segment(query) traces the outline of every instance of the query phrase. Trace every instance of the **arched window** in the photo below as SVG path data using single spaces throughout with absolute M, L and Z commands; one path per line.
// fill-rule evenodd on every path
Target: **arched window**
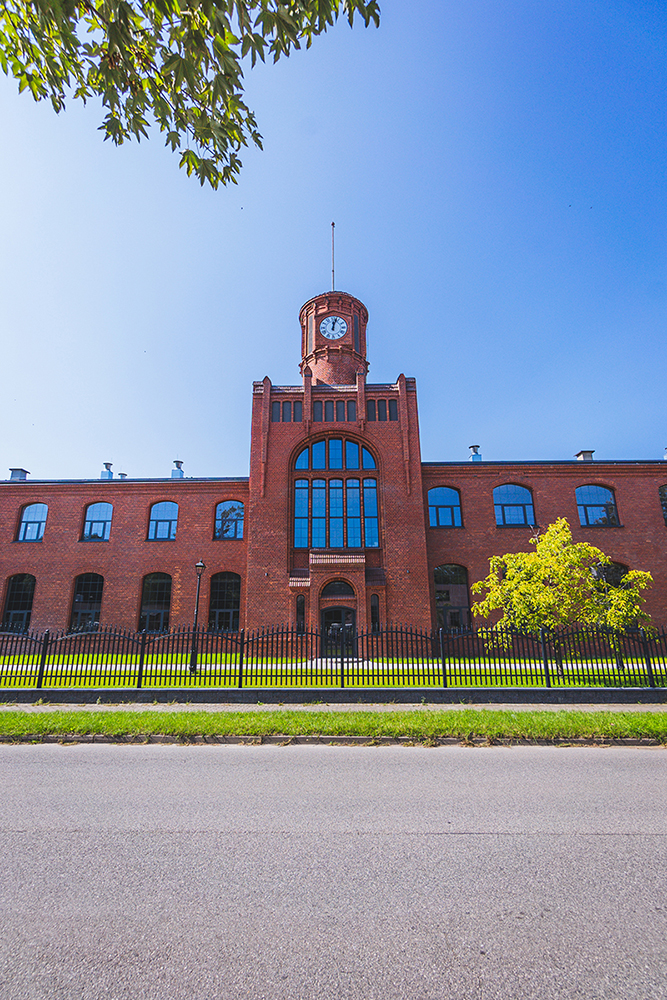
M 429 527 L 462 527 L 461 514 L 460 495 L 458 490 L 446 487 L 438 487 L 428 490 Z
M 76 578 L 71 612 L 70 625 L 70 630 L 85 630 L 93 628 L 99 623 L 102 599 L 104 580 L 102 576 L 94 573 L 81 574 Z
M 9 577 L 2 624 L 3 630 L 16 631 L 27 631 L 30 622 L 35 586 L 35 577 L 29 574 L 20 574 Z
M 30 542 L 41 541 L 43 537 L 48 513 L 48 506 L 43 503 L 35 503 L 25 507 L 22 512 L 21 522 L 19 528 L 18 541 L 23 542 Z
M 178 503 L 166 501 L 154 504 L 151 506 L 148 536 L 148 540 L 171 540 L 175 539 L 176 535 L 178 516 Z
M 380 632 L 380 607 L 379 596 L 376 594 L 372 594 L 370 600 L 371 624 L 371 632 Z
M 169 618 L 171 598 L 172 580 L 170 575 L 163 573 L 153 573 L 144 577 L 142 591 L 142 597 L 139 624 L 139 630 L 151 632 L 163 631 L 169 629 Z
M 89 541 L 96 541 L 109 540 L 113 512 L 113 508 L 112 504 L 105 502 L 97 502 L 99 503 L 90 504 L 86 509 L 82 540 Z
M 666 526 L 667 524 L 667 485 L 663 485 L 658 489 L 663 516 Z
M 325 598 L 332 597 L 354 597 L 355 593 L 353 587 L 346 581 L 339 579 L 330 582 L 324 587 L 321 593 L 321 597 Z
M 243 539 L 244 512 L 244 503 L 232 500 L 227 500 L 220 503 L 216 506 L 214 539 Z
M 606 487 L 590 484 L 578 487 L 575 492 L 581 526 L 619 527 L 619 521 L 614 494 L 612 490 Z
M 446 564 L 435 567 L 434 572 L 436 615 L 438 627 L 447 629 L 466 628 L 470 623 L 468 583 L 468 575 L 465 567 L 455 564 Z
M 315 476 L 296 479 L 294 485 L 294 547 L 299 548 L 379 548 L 378 482 L 375 478 L 357 479 L 360 470 L 376 468 L 376 462 L 370 451 L 355 441 L 341 438 L 332 438 L 315 442 L 300 451 L 295 462 L 295 469 L 304 473 L 315 472 Z M 337 474 L 331 478 L 325 476 L 330 470 Z
M 209 621 L 209 629 L 223 631 L 239 631 L 239 622 L 241 579 L 239 575 L 229 572 L 216 573 L 211 577 L 210 590 Z
M 505 484 L 494 489 L 493 494 L 496 522 L 497 526 L 530 525 L 535 525 L 534 505 L 531 490 L 525 487 L 514 484 Z
M 298 595 L 296 599 L 296 630 L 299 634 L 305 632 L 305 599 L 304 595 Z

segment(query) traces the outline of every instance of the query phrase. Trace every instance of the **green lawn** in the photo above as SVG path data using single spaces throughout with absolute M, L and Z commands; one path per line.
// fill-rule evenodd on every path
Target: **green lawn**
M 48 737 L 72 738 L 95 735 L 114 738 L 165 736 L 186 740 L 202 737 L 246 736 L 254 739 L 265 736 L 315 736 L 321 738 L 355 736 L 371 738 L 389 737 L 427 743 L 446 738 L 455 738 L 464 741 L 480 738 L 490 740 L 548 740 L 565 741 L 582 738 L 604 741 L 614 739 L 645 739 L 667 744 L 667 713 L 583 711 L 565 709 L 557 711 L 521 711 L 463 708 L 440 710 L 418 709 L 406 711 L 327 711 L 314 707 L 307 710 L 239 711 L 158 711 L 52 710 L 33 712 L 10 709 L 0 711 L 0 740 L 38 740 Z

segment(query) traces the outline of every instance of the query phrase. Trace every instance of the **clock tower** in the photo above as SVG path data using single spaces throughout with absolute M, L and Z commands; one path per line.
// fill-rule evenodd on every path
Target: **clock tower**
M 362 302 L 346 292 L 330 291 L 314 297 L 304 304 L 299 315 L 302 334 L 302 359 L 300 367 L 302 376 L 310 372 L 314 385 L 355 385 L 358 372 L 366 375 L 368 368 L 366 357 L 366 328 L 369 314 Z

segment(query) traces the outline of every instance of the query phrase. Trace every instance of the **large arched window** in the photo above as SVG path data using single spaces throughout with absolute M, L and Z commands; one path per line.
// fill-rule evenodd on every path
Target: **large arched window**
M 340 579 L 332 581 L 325 585 L 321 593 L 321 597 L 325 598 L 338 597 L 346 597 L 353 598 L 355 594 L 354 590 L 350 583 L 343 580 Z
M 139 624 L 139 630 L 153 632 L 167 630 L 169 626 L 169 618 L 171 598 L 172 580 L 170 575 L 161 572 L 149 574 L 143 578 L 142 597 Z
M 619 526 L 619 521 L 614 492 L 609 488 L 597 485 L 590 484 L 578 487 L 575 492 L 581 526 L 615 527 Z
M 104 501 L 87 505 L 82 538 L 85 541 L 96 541 L 109 540 L 113 511 L 113 505 Z
M 428 491 L 429 527 L 462 527 L 460 497 L 459 490 L 447 487 L 435 487 Z
M 30 542 L 41 541 L 43 537 L 48 513 L 48 506 L 43 503 L 35 503 L 27 506 L 23 509 L 19 531 L 17 540 L 21 542 Z
M 2 622 L 2 630 L 21 631 L 27 631 L 30 622 L 35 586 L 35 577 L 29 574 L 18 574 L 9 578 Z
M 530 489 L 514 484 L 505 484 L 494 489 L 493 494 L 496 522 L 497 526 L 535 525 L 535 520 L 533 500 Z
M 378 483 L 376 478 L 359 477 L 360 471 L 377 469 L 376 462 L 370 451 L 355 441 L 339 438 L 318 441 L 301 450 L 295 462 L 295 470 L 304 474 L 294 481 L 294 547 L 299 548 L 348 548 L 379 547 Z M 335 475 L 331 477 L 325 474 L 333 471 Z
M 468 576 L 466 568 L 456 564 L 445 564 L 435 567 L 434 572 L 436 615 L 438 627 L 447 629 L 466 628 L 470 623 Z
M 239 575 L 231 572 L 223 572 L 212 575 L 210 585 L 209 628 L 213 630 L 228 631 L 239 631 L 239 622 L 241 579 Z
M 178 503 L 166 501 L 158 503 L 152 505 L 150 515 L 148 538 L 150 540 L 171 540 L 175 539 L 176 535 L 178 516 Z
M 244 512 L 244 505 L 241 501 L 227 500 L 220 503 L 216 506 L 215 519 L 215 526 L 214 539 L 243 539 Z
M 99 623 L 102 599 L 104 580 L 102 576 L 94 573 L 81 574 L 76 578 L 71 612 L 70 625 L 70 630 L 82 630 L 92 628 Z

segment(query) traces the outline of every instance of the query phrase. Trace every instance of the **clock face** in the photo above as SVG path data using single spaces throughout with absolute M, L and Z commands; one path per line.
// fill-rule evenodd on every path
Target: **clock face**
M 326 338 L 332 340 L 340 339 L 346 334 L 348 327 L 347 322 L 342 318 L 338 316 L 328 316 L 320 324 L 320 333 Z

